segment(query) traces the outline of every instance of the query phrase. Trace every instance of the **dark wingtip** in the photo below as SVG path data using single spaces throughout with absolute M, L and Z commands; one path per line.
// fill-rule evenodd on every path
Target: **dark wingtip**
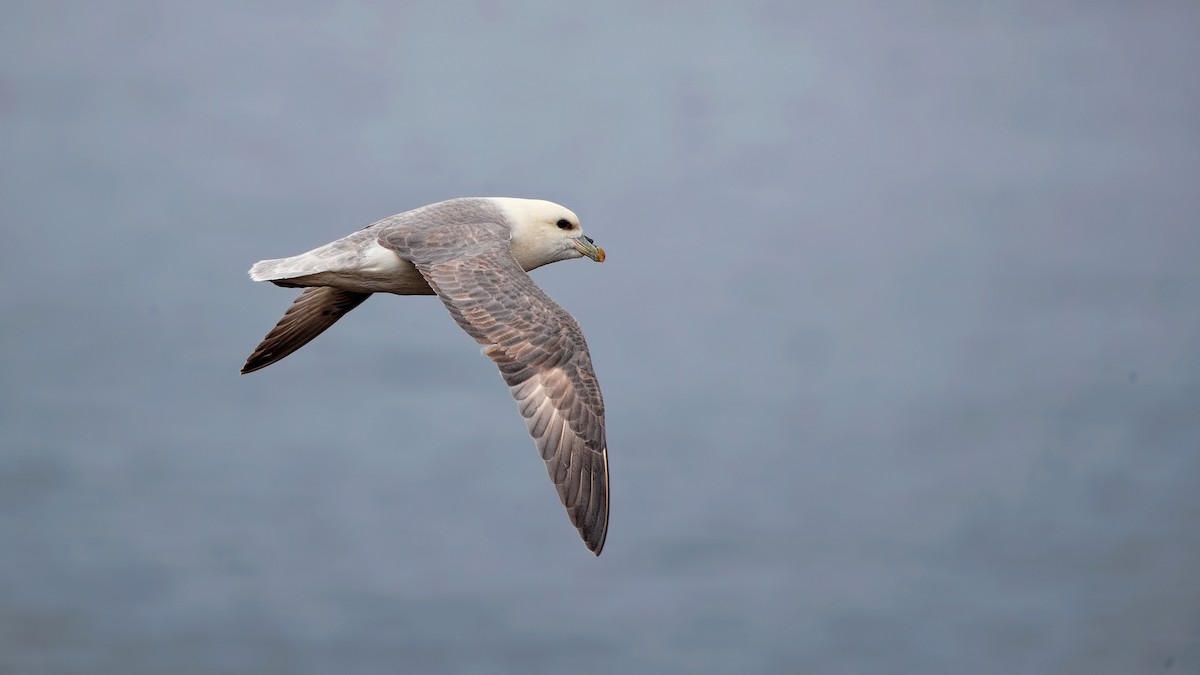
M 580 534 L 586 546 L 594 555 L 599 556 L 605 546 L 607 531 L 607 513 L 605 519 L 599 523 L 594 522 L 579 528 Z
M 599 524 L 598 532 L 592 532 L 592 537 L 585 536 L 585 543 L 595 556 L 599 556 L 605 545 L 609 522 L 610 489 L 609 474 L 609 467 L 607 449 L 606 444 L 601 451 L 603 463 L 604 490 L 601 508 L 602 519 Z
M 239 372 L 243 375 L 258 371 L 280 359 L 268 354 L 262 354 L 255 351 L 247 360 Z
M 584 542 L 587 547 L 595 556 L 599 556 L 604 548 L 606 536 L 606 532 L 600 534 L 598 538 L 593 537 L 589 538 L 585 536 Z
M 257 351 L 250 355 L 241 370 L 242 375 L 258 371 L 281 360 L 295 351 L 301 346 L 307 342 L 307 340 L 296 345 L 293 345 L 279 352 L 273 351 Z M 270 335 L 264 340 L 264 344 L 270 340 Z

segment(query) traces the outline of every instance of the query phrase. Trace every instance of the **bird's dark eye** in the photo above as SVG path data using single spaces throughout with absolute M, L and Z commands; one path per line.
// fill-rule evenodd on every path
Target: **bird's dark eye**
M 566 230 L 571 229 L 572 225 L 568 220 L 564 219 L 559 219 L 557 222 L 557 227 L 561 229 Z

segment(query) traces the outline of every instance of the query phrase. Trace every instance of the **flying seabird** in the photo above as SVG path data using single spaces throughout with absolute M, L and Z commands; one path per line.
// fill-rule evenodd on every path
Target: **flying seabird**
M 574 318 L 546 295 L 525 272 L 543 265 L 584 256 L 601 263 L 606 253 L 583 233 L 576 214 L 563 206 L 543 200 L 508 198 L 462 198 L 437 203 L 388 217 L 350 235 L 300 255 L 257 262 L 249 272 L 251 279 L 304 290 L 246 361 L 241 373 L 250 373 L 277 362 L 303 346 L 376 292 L 404 295 L 437 295 L 463 330 L 483 346 L 482 352 L 496 363 L 518 406 L 569 516 L 589 550 L 599 555 L 606 539 L 609 489 L 603 400 L 582 331 Z

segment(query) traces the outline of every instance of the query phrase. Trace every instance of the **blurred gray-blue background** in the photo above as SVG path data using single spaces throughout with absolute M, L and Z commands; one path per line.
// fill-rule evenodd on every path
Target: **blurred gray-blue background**
M 5 2 L 0 8 L 0 347 L 0 673 L 739 672 L 790 673 L 1200 673 L 1200 6 L 1193 2 L 622 3 L 165 3 Z M 571 206 L 610 259 L 556 264 L 533 277 L 583 323 L 608 403 L 613 518 L 605 554 L 593 559 L 569 525 L 501 378 L 433 298 L 376 297 L 284 363 L 244 378 L 237 369 L 296 293 L 247 280 L 253 261 L 302 252 L 400 210 L 462 195 L 535 196 Z

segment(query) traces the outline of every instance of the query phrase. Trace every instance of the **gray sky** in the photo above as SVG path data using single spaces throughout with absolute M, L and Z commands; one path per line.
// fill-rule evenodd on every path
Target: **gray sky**
M 1200 270 L 1200 40 L 1196 4 L 1017 2 L 989 8 L 945 3 L 608 3 L 576 8 L 530 3 L 5 3 L 0 9 L 0 274 L 0 383 L 0 670 L 23 672 L 656 672 L 1158 673 L 1200 671 Z M 593 560 L 569 526 L 500 377 L 433 298 L 375 297 L 305 349 L 263 372 L 239 377 L 238 367 L 295 294 L 245 278 L 254 260 L 299 253 L 398 211 L 466 194 L 544 197 L 570 206 L 610 257 L 604 265 L 563 262 L 533 276 L 584 325 L 608 405 L 613 515 L 605 555 Z

